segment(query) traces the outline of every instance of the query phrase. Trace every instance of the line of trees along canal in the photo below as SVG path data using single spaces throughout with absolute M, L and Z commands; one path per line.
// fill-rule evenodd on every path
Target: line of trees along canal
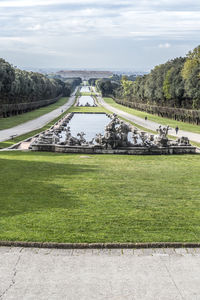
M 3 59 L 0 58 L 0 117 L 6 117 L 29 111 L 37 108 L 51 104 L 55 102 L 62 96 L 69 96 L 76 86 L 81 83 L 81 78 L 75 78 L 67 80 L 65 82 L 59 79 L 55 79 L 49 78 L 42 74 L 34 72 L 29 72 L 15 68 L 10 64 Z
M 186 57 L 180 57 L 169 61 L 164 64 L 156 66 L 149 74 L 142 76 L 138 76 L 134 81 L 124 76 L 123 76 L 121 80 L 116 80 L 115 77 L 108 79 L 101 79 L 96 81 L 96 86 L 101 92 L 103 96 L 112 96 L 119 103 L 144 111 L 162 116 L 193 123 L 200 124 L 200 45 L 193 50 L 189 52 Z

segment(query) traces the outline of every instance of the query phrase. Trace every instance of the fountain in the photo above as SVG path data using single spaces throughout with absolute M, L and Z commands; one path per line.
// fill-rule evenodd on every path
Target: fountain
M 68 153 L 107 154 L 149 154 L 177 154 L 196 153 L 196 147 L 191 146 L 187 137 L 183 137 L 179 138 L 175 141 L 168 138 L 169 126 L 159 126 L 156 135 L 141 131 L 130 124 L 119 119 L 116 114 L 111 115 L 107 115 L 103 113 L 93 114 L 70 113 L 49 129 L 41 134 L 31 143 L 30 148 L 35 151 L 48 151 Z M 98 123 L 98 116 L 101 117 L 102 121 Z M 92 123 L 88 120 L 93 118 Z M 76 122 L 72 123 L 75 117 Z M 96 123 L 99 125 L 95 128 Z M 103 125 L 105 128 L 103 131 Z
M 80 97 L 79 97 L 77 102 L 77 106 L 91 107 L 95 107 L 97 106 L 95 98 L 91 96 L 82 96 Z

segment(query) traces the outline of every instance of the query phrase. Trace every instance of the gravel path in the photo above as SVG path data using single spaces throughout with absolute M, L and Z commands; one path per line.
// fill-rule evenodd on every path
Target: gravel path
M 187 300 L 200 299 L 200 274 L 199 270 L 200 262 L 200 249 L 166 249 L 105 249 L 75 250 L 24 248 L 0 247 L 0 300 L 58 300 L 62 299 L 73 300 L 101 300 L 105 299 L 114 300 L 179 300 L 183 299 Z
M 12 135 L 22 135 L 28 132 L 41 128 L 51 121 L 52 120 L 56 118 L 60 115 L 65 111 L 71 107 L 74 102 L 77 88 L 69 99 L 67 103 L 52 111 L 48 113 L 30 121 L 26 122 L 14 127 L 8 129 L 2 130 L 0 130 L 0 142 L 5 141 L 11 138 Z
M 134 123 L 150 130 L 156 131 L 158 128 L 160 124 L 157 123 L 152 121 L 146 120 L 123 111 L 119 109 L 113 107 L 105 102 L 102 98 L 103 97 L 98 97 L 98 99 L 99 103 L 107 109 L 130 121 L 134 122 Z M 171 128 L 173 129 L 169 131 L 169 135 L 171 135 L 176 137 L 180 137 L 184 136 L 189 138 L 189 140 L 200 143 L 200 134 L 190 132 L 181 130 L 180 129 L 177 135 L 174 128 Z

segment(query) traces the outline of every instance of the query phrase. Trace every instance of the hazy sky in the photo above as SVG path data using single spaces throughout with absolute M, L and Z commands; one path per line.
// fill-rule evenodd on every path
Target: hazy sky
M 125 68 L 139 70 L 148 70 L 158 64 L 175 57 L 184 55 L 200 43 L 200 0 L 0 0 L 0 56 L 19 67 L 48 67 L 71 68 L 97 68 L 106 69 L 110 68 L 119 69 Z

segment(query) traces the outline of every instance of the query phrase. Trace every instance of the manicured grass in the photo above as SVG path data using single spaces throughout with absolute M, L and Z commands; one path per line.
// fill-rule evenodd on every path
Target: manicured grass
M 107 110 L 102 107 L 83 107 L 85 106 L 80 107 L 76 106 L 72 106 L 68 111 L 69 112 L 86 112 L 84 113 L 90 112 L 94 112 L 92 113 L 99 112 L 108 112 Z
M 172 156 L 129 156 L 107 155 L 74 155 L 47 153 L 0 152 L 1 168 L 0 167 L 1 180 L 0 191 L 1 195 L 0 210 L 0 240 L 7 240 L 67 242 L 159 242 L 163 241 L 192 242 L 200 242 L 200 190 L 199 186 L 200 178 L 200 160 L 198 155 Z
M 19 115 L 6 118 L 0 118 L 0 130 L 11 128 L 18 125 L 23 123 L 34 119 L 52 111 L 67 103 L 68 99 L 69 98 L 63 97 L 55 103 L 48 106 L 37 109 L 30 112 L 29 112 Z
M 173 119 L 164 118 L 144 112 L 133 109 L 116 103 L 112 98 L 104 98 L 105 102 L 111 105 L 116 108 L 117 108 L 129 113 L 142 118 L 144 119 L 146 115 L 148 118 L 148 120 L 156 122 L 163 125 L 169 125 L 169 126 L 174 128 L 178 125 L 179 129 L 187 131 L 196 133 L 200 133 L 200 126 L 187 123 L 179 121 L 171 120 Z
M 93 92 L 79 92 L 78 95 L 81 96 L 91 96 L 94 95 L 92 96 L 97 95 Z

